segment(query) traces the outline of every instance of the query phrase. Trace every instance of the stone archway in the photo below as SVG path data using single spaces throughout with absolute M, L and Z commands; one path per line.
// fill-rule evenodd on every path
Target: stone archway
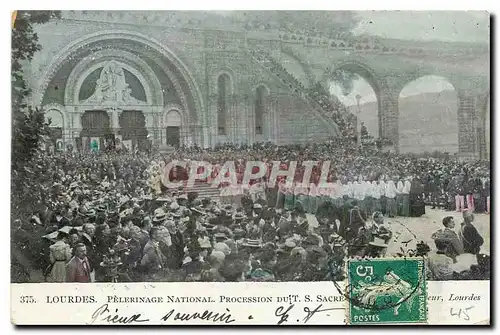
M 182 136 L 181 132 L 182 126 L 182 119 L 181 114 L 178 109 L 172 108 L 174 109 L 166 110 L 164 120 L 166 135 L 166 143 L 168 146 L 179 147 L 182 143 Z
M 324 72 L 321 82 L 327 88 L 330 80 L 335 71 L 342 70 L 354 73 L 366 80 L 372 88 L 377 98 L 378 120 L 378 136 L 392 141 L 395 147 L 398 148 L 398 106 L 397 95 L 399 92 L 398 88 L 389 87 L 385 76 L 378 73 L 368 65 L 366 61 L 355 58 L 348 58 L 336 62 Z
M 432 75 L 423 75 L 413 79 L 404 86 L 399 95 L 399 117 L 400 151 L 406 153 L 438 152 L 454 154 L 458 153 L 459 130 L 458 115 L 458 107 L 459 97 L 456 88 L 446 76 Z
M 69 137 L 69 120 L 67 112 L 64 106 L 57 104 L 49 104 L 42 107 L 46 123 L 50 120 L 49 131 L 49 137 L 51 145 L 61 150 L 70 142 Z
M 145 61 L 139 57 L 128 52 L 114 49 L 115 50 L 105 50 L 95 53 L 79 62 L 73 69 L 68 78 L 65 90 L 65 105 L 69 105 L 76 106 L 80 103 L 79 98 L 79 93 L 85 79 L 95 70 L 102 67 L 109 61 L 116 61 L 123 69 L 128 71 L 136 77 L 145 90 L 146 98 L 146 103 L 150 106 L 163 106 L 162 87 L 155 74 Z
M 176 144 L 180 146 L 190 146 L 194 143 L 196 143 L 196 138 L 190 137 L 189 118 L 187 114 L 179 104 L 168 104 L 163 110 L 160 115 L 160 128 L 161 146 L 176 146 Z M 176 142 L 173 144 L 169 142 Z
M 88 35 L 76 40 L 60 51 L 54 60 L 45 70 L 33 95 L 33 105 L 38 106 L 42 101 L 49 84 L 59 71 L 69 60 L 78 57 L 85 57 L 86 50 L 97 49 L 90 46 L 111 44 L 116 49 L 115 53 L 126 53 L 129 48 L 135 48 L 134 55 L 140 58 L 148 58 L 148 62 L 154 62 L 158 68 L 165 73 L 168 78 L 182 80 L 182 84 L 174 82 L 175 89 L 179 93 L 182 107 L 189 115 L 189 129 L 194 129 L 201 134 L 191 134 L 202 147 L 208 138 L 206 123 L 207 121 L 204 117 L 204 104 L 201 92 L 186 64 L 182 61 L 166 46 L 155 39 L 137 32 L 121 30 L 111 30 Z M 147 74 L 155 71 L 139 71 L 144 77 L 144 81 L 148 84 L 153 95 L 151 101 L 156 108 L 150 111 L 155 115 L 146 116 L 147 127 L 155 127 L 159 120 L 158 115 L 163 109 L 163 101 L 160 106 L 159 100 L 161 89 L 157 91 L 158 83 L 153 76 Z M 144 69 L 147 67 L 141 66 L 140 61 L 132 61 L 132 56 L 127 59 L 120 59 L 123 63 L 137 69 Z M 66 100 L 74 100 L 75 90 L 64 96 Z M 122 48 L 116 41 L 124 41 L 128 44 Z M 110 58 L 110 55 L 104 56 L 107 51 L 102 51 L 101 56 Z M 173 68 L 177 73 L 171 73 Z M 74 124 L 78 125 L 78 119 Z

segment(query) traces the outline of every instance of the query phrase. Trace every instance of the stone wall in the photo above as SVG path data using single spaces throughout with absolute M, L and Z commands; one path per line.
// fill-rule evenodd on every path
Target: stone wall
M 43 48 L 27 66 L 28 84 L 34 93 L 33 103 L 37 105 L 37 94 L 43 98 L 43 104 L 63 104 L 66 75 L 70 75 L 73 64 L 69 61 L 56 78 L 48 70 L 63 50 L 75 42 L 85 37 L 104 32 L 132 32 L 137 36 L 143 36 L 169 51 L 184 68 L 177 71 L 180 76 L 190 77 L 180 81 L 179 85 L 184 94 L 191 93 L 194 98 L 188 99 L 184 105 L 189 115 L 197 115 L 198 119 L 189 117 L 185 130 L 196 129 L 204 134 L 195 134 L 205 147 L 228 141 L 251 143 L 256 141 L 269 140 L 283 144 L 320 140 L 329 136 L 328 128 L 307 102 L 293 95 L 286 86 L 249 56 L 248 49 L 256 45 L 270 51 L 274 58 L 282 62 L 285 68 L 307 87 L 314 82 L 324 82 L 334 67 L 354 62 L 370 73 L 380 99 L 380 135 L 398 141 L 398 102 L 399 91 L 407 82 L 429 73 L 452 77 L 453 84 L 464 73 L 466 79 L 475 76 L 480 79 L 490 74 L 483 69 L 489 66 L 489 58 L 469 53 L 463 56 L 446 57 L 433 50 L 413 48 L 380 48 L 376 45 L 359 47 L 355 44 L 342 46 L 340 42 L 311 41 L 307 40 L 284 41 L 284 36 L 275 37 L 238 30 L 196 28 L 196 20 L 189 26 L 177 25 L 172 19 L 168 25 L 162 26 L 158 18 L 150 22 L 148 15 L 139 16 L 117 13 L 96 13 L 92 18 L 76 13 L 35 28 Z M 477 156 L 479 150 L 485 151 L 485 142 L 477 137 L 478 123 L 477 118 L 483 118 L 477 103 L 477 96 L 486 92 L 470 92 L 461 96 L 458 119 L 460 126 L 459 152 L 467 156 Z M 222 73 L 227 73 L 232 79 L 232 87 L 228 121 L 230 132 L 223 136 L 217 135 L 217 78 Z M 268 90 L 265 134 L 261 135 L 254 133 L 254 110 L 255 88 L 263 84 Z M 164 91 L 164 104 L 183 104 L 182 99 L 170 94 L 173 85 L 159 75 L 161 86 Z M 148 61 L 162 61 L 152 56 Z M 148 54 L 148 47 L 144 46 L 143 53 Z M 44 82 L 50 83 L 41 91 Z M 155 109 L 153 113 L 161 113 L 161 109 Z

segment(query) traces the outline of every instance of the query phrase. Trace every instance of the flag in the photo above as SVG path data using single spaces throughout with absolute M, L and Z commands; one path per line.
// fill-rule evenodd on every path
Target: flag
M 123 142 L 122 140 L 123 148 L 124 146 L 127 150 L 132 151 L 132 140 L 124 140 Z
M 56 139 L 56 150 L 60 151 L 63 150 L 64 146 L 63 140 L 62 139 L 58 139 L 57 141 Z
M 95 152 L 99 152 L 100 150 L 100 138 L 98 137 L 91 137 L 90 140 L 90 147 L 91 151 Z
M 122 149 L 122 135 L 115 135 L 115 149 Z

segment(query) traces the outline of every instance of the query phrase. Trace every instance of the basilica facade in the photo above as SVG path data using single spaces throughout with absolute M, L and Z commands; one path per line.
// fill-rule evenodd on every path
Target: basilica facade
M 251 144 L 257 142 L 269 141 L 279 144 L 312 142 L 340 136 L 339 127 L 325 110 L 324 101 L 312 99 L 310 92 L 318 85 L 325 85 L 328 76 L 336 67 L 354 71 L 368 80 L 376 92 L 379 108 L 379 135 L 398 143 L 398 111 L 397 96 L 406 83 L 425 73 L 440 73 L 451 80 L 459 92 L 460 152 L 466 156 L 478 156 L 484 145 L 485 135 L 477 136 L 477 131 L 484 132 L 484 111 L 489 100 L 489 55 L 485 58 L 489 50 L 442 44 L 435 46 L 424 44 L 419 48 L 413 43 L 398 43 L 396 48 L 388 41 L 337 36 L 308 31 L 301 31 L 265 22 L 203 12 L 136 12 L 64 11 L 61 18 L 35 27 L 42 49 L 23 67 L 32 92 L 30 104 L 45 110 L 61 147 L 88 148 L 91 138 L 98 138 L 103 145 L 107 139 L 118 138 L 134 146 L 198 146 L 208 148 L 227 142 Z M 425 62 L 405 62 L 405 58 L 412 59 L 417 56 L 431 59 Z M 477 121 L 471 126 L 461 116 L 465 113 Z M 457 49 L 464 53 L 463 60 L 456 56 Z M 455 57 L 446 57 L 447 52 Z

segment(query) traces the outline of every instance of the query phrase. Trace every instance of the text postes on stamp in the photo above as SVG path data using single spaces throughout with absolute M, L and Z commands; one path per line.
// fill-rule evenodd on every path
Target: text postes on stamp
M 347 300 L 349 304 L 349 323 L 354 325 L 365 324 L 393 324 L 416 323 L 427 323 L 427 297 L 425 277 L 424 260 L 420 258 L 386 258 L 384 259 L 371 259 L 349 260 L 347 265 L 348 273 Z

